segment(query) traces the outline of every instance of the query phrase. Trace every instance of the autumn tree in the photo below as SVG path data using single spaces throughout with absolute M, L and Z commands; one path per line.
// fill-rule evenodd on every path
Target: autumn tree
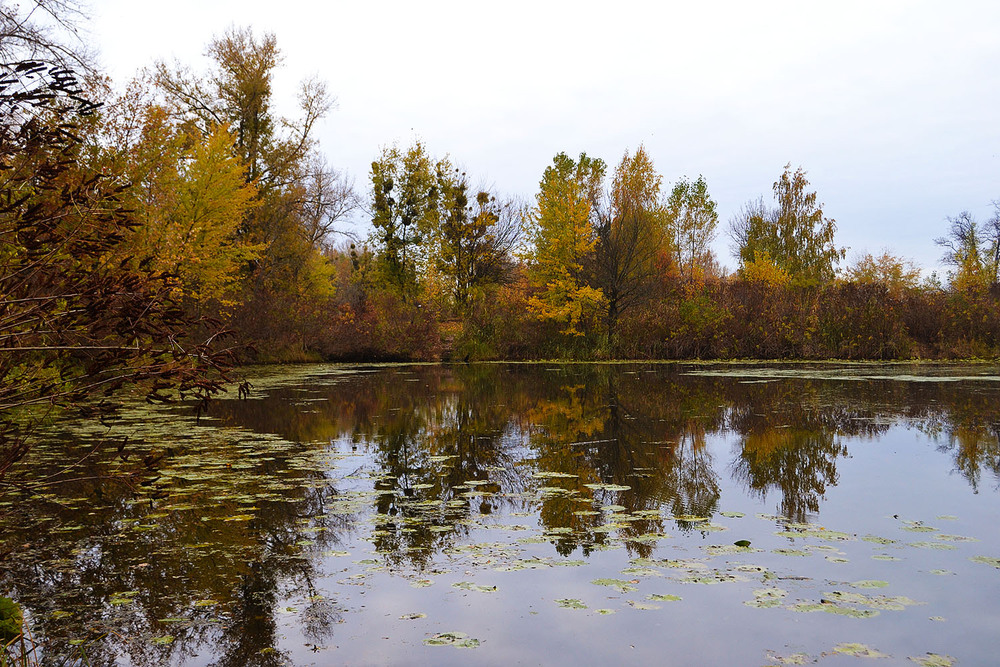
M 435 255 L 439 271 L 446 277 L 452 297 L 460 311 L 464 311 L 472 298 L 489 285 L 504 282 L 511 270 L 511 256 L 520 237 L 520 209 L 513 200 L 503 200 L 482 188 L 475 192 L 474 201 L 469 199 L 473 191 L 466 173 L 458 169 L 447 170 L 442 164 L 438 174 L 440 197 L 439 225 L 436 236 L 437 247 Z
M 586 324 L 605 308 L 605 298 L 601 290 L 590 285 L 585 276 L 585 264 L 594 251 L 598 240 L 595 229 L 606 167 L 602 160 L 589 157 L 583 152 L 576 161 L 562 152 L 553 158 L 553 164 L 545 169 L 536 198 L 536 205 L 527 218 L 527 236 L 534 249 L 528 264 L 528 277 L 534 292 L 528 303 L 530 309 L 540 320 L 558 323 L 563 333 L 569 335 L 583 335 Z
M 77 408 L 87 415 L 101 415 L 114 408 L 109 399 L 125 387 L 143 386 L 149 400 L 168 400 L 171 388 L 205 400 L 222 388 L 229 359 L 219 347 L 220 335 L 211 323 L 191 316 L 175 299 L 175 278 L 133 262 L 126 252 L 139 224 L 122 197 L 130 185 L 122 173 L 95 170 L 88 166 L 81 135 L 95 106 L 83 98 L 76 80 L 61 67 L 32 62 L 0 66 L 0 112 L 8 122 L 0 123 L 0 250 L 0 477 L 27 452 L 34 407 Z
M 380 157 L 372 163 L 370 175 L 371 187 L 371 220 L 373 228 L 370 241 L 377 255 L 381 280 L 405 300 L 414 298 L 418 293 L 420 272 L 426 265 L 430 240 L 438 225 L 440 189 L 437 176 L 438 166 L 431 159 L 422 143 L 418 142 L 404 151 L 395 146 L 384 148 Z
M 244 170 L 244 180 L 255 188 L 257 194 L 238 231 L 247 244 L 261 248 L 258 258 L 247 263 L 244 280 L 247 298 L 235 317 L 241 329 L 257 338 L 283 336 L 304 324 L 303 318 L 322 311 L 333 291 L 332 270 L 321 252 L 336 224 L 353 211 L 356 202 L 347 177 L 327 167 L 319 156 L 314 136 L 315 125 L 331 110 L 333 101 L 322 82 L 307 79 L 300 87 L 298 118 L 278 118 L 272 110 L 272 76 L 282 61 L 274 34 L 255 35 L 251 30 L 234 28 L 210 43 L 207 52 L 213 66 L 206 74 L 197 74 L 183 66 L 158 63 L 153 76 L 167 106 L 175 111 L 181 122 L 197 127 L 202 137 L 209 137 L 220 127 L 226 128 L 233 139 L 233 149 Z
M 666 202 L 667 222 L 677 270 L 683 280 L 690 281 L 703 277 L 715 270 L 715 259 L 711 247 L 717 233 L 718 218 L 716 202 L 709 196 L 706 182 L 701 175 L 693 182 L 684 177 L 674 185 Z
M 847 280 L 855 283 L 881 285 L 894 297 L 899 298 L 908 291 L 916 288 L 919 283 L 921 272 L 915 262 L 897 256 L 885 249 L 880 255 L 876 256 L 870 253 L 865 253 L 846 269 L 845 276 Z
M 956 268 L 950 273 L 951 284 L 959 290 L 980 289 L 997 283 L 1000 270 L 1000 204 L 995 215 L 987 224 L 979 223 L 969 211 L 964 211 L 957 216 L 947 218 L 950 226 L 946 236 L 935 239 L 935 243 L 945 249 L 942 261 Z
M 661 178 L 644 148 L 640 146 L 631 157 L 627 151 L 616 169 L 612 181 L 609 210 L 599 218 L 597 229 L 596 262 L 596 284 L 603 293 L 609 342 L 613 344 L 618 321 L 621 314 L 649 296 L 651 284 L 659 272 L 658 260 L 663 254 L 667 245 L 666 214 L 660 202 Z
M 734 253 L 742 266 L 754 262 L 770 262 L 789 275 L 794 284 L 821 284 L 834 279 L 836 266 L 846 253 L 845 248 L 839 248 L 834 244 L 835 220 L 825 217 L 815 192 L 808 192 L 805 172 L 801 167 L 792 173 L 789 163 L 773 188 L 776 206 L 770 209 L 762 200 L 750 203 L 730 222 L 730 236 L 736 244 Z
M 179 290 L 201 308 L 208 306 L 213 313 L 240 302 L 239 281 L 247 264 L 259 258 L 262 247 L 249 242 L 240 232 L 253 205 L 257 192 L 245 179 L 245 170 L 234 150 L 234 139 L 225 126 L 217 125 L 206 137 L 172 117 L 168 110 L 156 102 L 139 82 L 135 82 L 104 114 L 92 150 L 96 166 L 123 174 L 131 185 L 122 195 L 139 224 L 127 253 L 155 270 L 170 272 L 179 278 Z

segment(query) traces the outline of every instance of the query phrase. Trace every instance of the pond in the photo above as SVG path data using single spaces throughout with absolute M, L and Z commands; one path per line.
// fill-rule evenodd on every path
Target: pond
M 188 406 L 128 406 L 113 426 L 66 423 L 49 427 L 14 481 L 27 485 L 0 498 L 0 593 L 18 600 L 47 664 L 155 665 L 498 664 L 852 664 L 860 657 L 886 657 L 879 664 L 994 664 L 1000 606 L 1000 369 L 986 365 L 468 364 L 259 368 L 247 372 L 254 389 L 249 399 L 224 398 L 198 419 Z

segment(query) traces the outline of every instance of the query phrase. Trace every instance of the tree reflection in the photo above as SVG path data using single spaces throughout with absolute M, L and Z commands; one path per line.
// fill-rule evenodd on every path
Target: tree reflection
M 152 423 L 131 458 L 87 459 L 76 480 L 45 491 L 27 491 L 0 516 L 6 558 L 0 561 L 0 580 L 28 609 L 36 636 L 54 647 L 72 638 L 95 638 L 110 631 L 142 641 L 88 643 L 88 655 L 95 664 L 114 664 L 121 651 L 136 665 L 212 660 L 214 665 L 279 665 L 291 658 L 281 653 L 282 622 L 276 611 L 290 597 L 304 600 L 294 621 L 306 640 L 320 647 L 330 642 L 344 611 L 318 585 L 322 552 L 346 536 L 362 535 L 390 571 L 433 569 L 437 557 L 480 538 L 475 533 L 516 512 L 538 522 L 539 538 L 564 557 L 621 543 L 632 557 L 649 557 L 668 525 L 691 532 L 719 512 L 723 474 L 730 474 L 752 497 L 777 499 L 776 512 L 801 523 L 820 510 L 826 492 L 838 482 L 837 460 L 848 455 L 847 438 L 878 438 L 895 424 L 916 428 L 935 440 L 975 491 L 1000 478 L 1000 406 L 990 384 L 971 382 L 844 381 L 795 377 L 769 381 L 706 375 L 704 367 L 641 365 L 485 365 L 368 368 L 271 382 L 251 400 L 219 402 L 201 427 L 179 419 L 176 428 L 162 428 L 164 415 L 137 414 L 132 424 Z M 89 446 L 93 434 L 78 435 L 34 452 L 36 479 L 48 476 Z M 353 483 L 372 489 L 354 510 L 344 510 L 342 487 Z M 361 462 L 357 470 L 333 473 L 327 455 Z M 733 448 L 728 470 L 719 469 L 720 444 Z M 111 486 L 103 479 L 108 468 L 133 485 Z M 167 633 L 174 642 L 159 647 L 148 640 Z M 163 460 L 151 467 L 141 463 L 146 452 Z

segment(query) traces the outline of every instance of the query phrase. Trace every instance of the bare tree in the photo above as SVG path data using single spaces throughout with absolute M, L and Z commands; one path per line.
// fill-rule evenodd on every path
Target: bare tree
M 352 212 L 361 205 L 355 191 L 353 179 L 329 166 L 324 156 L 316 154 L 308 164 L 305 178 L 304 191 L 301 201 L 302 227 L 312 247 L 329 246 L 333 235 L 339 234 L 351 237 L 350 233 L 336 229 L 337 225 L 347 220 Z
M 78 0 L 32 0 L 21 5 L 8 2 L 0 2 L 0 61 L 11 63 L 18 61 L 39 61 L 64 69 L 89 74 L 94 72 L 94 56 L 86 47 L 80 35 L 81 25 L 86 16 L 84 4 Z

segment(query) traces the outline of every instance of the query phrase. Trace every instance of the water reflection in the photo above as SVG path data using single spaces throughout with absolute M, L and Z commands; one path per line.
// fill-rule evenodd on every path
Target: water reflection
M 820 510 L 827 491 L 838 484 L 838 462 L 848 455 L 847 439 L 874 439 L 901 424 L 932 436 L 973 490 L 995 491 L 1000 474 L 1000 412 L 993 381 L 914 382 L 884 379 L 749 376 L 726 366 L 480 365 L 371 368 L 284 378 L 272 371 L 262 375 L 252 400 L 217 402 L 208 421 L 196 424 L 178 414 L 132 412 L 118 429 L 134 435 L 133 457 L 88 458 L 71 483 L 6 494 L 1 505 L 5 559 L 0 567 L 0 581 L 29 611 L 36 636 L 65 652 L 69 636 L 129 638 L 87 643 L 87 659 L 94 664 L 151 664 L 280 665 L 291 659 L 281 651 L 279 606 L 292 597 L 302 601 L 296 612 L 302 635 L 317 647 L 332 643 L 347 608 L 318 587 L 320 555 L 361 532 L 387 567 L 423 572 L 495 517 L 529 516 L 560 555 L 586 557 L 616 540 L 635 558 L 648 558 L 664 532 L 707 530 L 718 511 L 726 476 L 792 521 L 803 523 Z M 79 433 L 38 450 L 23 482 L 50 477 L 103 434 Z M 361 467 L 338 471 L 331 461 L 355 455 Z M 732 459 L 719 461 L 713 438 L 727 442 Z M 365 479 L 373 490 L 353 497 L 345 490 Z

